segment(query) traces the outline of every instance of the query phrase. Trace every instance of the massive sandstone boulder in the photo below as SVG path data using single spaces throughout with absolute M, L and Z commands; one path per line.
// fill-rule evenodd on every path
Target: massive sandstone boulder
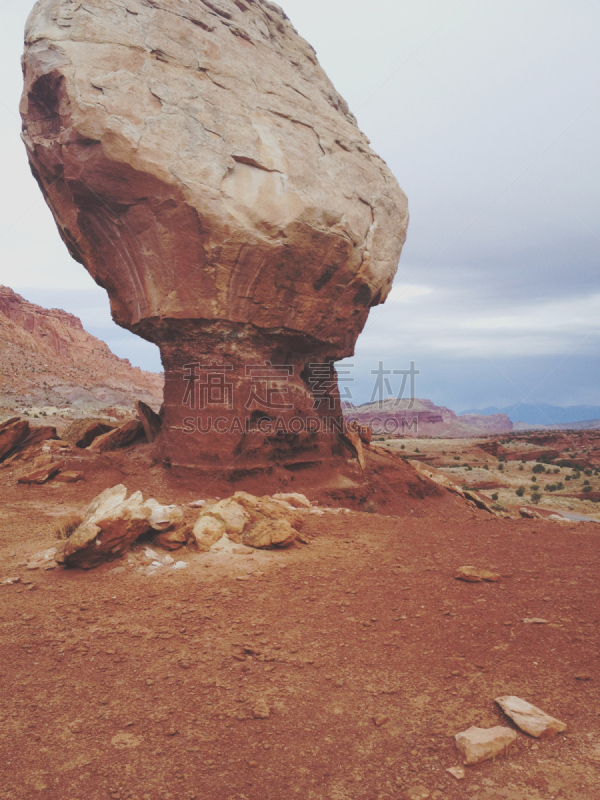
M 336 376 L 320 366 L 350 355 L 372 307 L 386 301 L 406 235 L 407 201 L 390 170 L 372 150 L 348 108 L 319 65 L 313 49 L 297 33 L 281 8 L 265 0 L 92 0 L 84 5 L 70 0 L 39 0 L 27 22 L 22 106 L 23 134 L 31 165 L 70 252 L 108 292 L 115 322 L 160 346 L 166 377 L 162 432 L 164 455 L 171 464 L 240 469 L 279 463 L 317 462 L 337 451 L 336 437 L 316 430 L 315 419 L 342 418 Z

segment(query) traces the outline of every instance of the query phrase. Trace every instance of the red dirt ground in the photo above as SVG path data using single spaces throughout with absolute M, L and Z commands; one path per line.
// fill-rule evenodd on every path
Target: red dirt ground
M 187 502 L 200 497 L 225 496 L 242 487 L 261 495 L 281 487 L 281 475 L 229 484 L 173 475 L 152 464 L 150 449 L 141 448 L 129 454 L 112 454 L 68 466 L 86 471 L 85 484 L 18 487 L 10 470 L 1 471 L 0 580 L 17 575 L 32 585 L 0 586 L 0 625 L 2 630 L 0 798 L 52 800 L 289 800 L 465 800 L 597 800 L 600 796 L 600 746 L 599 525 L 501 519 L 466 507 L 456 496 L 417 479 L 411 468 L 374 455 L 370 461 L 368 484 L 350 463 L 345 475 L 289 475 L 286 488 L 326 504 L 369 508 L 380 513 L 342 512 L 308 517 L 303 533 L 311 544 L 245 556 L 204 555 L 185 550 L 172 554 L 189 568 L 147 575 L 117 561 L 90 572 L 57 570 L 28 572 L 21 564 L 30 555 L 53 545 L 52 521 L 71 510 L 81 510 L 102 489 L 120 482 L 165 502 Z M 567 734 L 540 743 L 522 734 L 507 758 L 467 768 L 467 778 L 459 783 L 445 771 L 458 763 L 453 735 L 471 726 L 511 725 L 492 702 L 500 694 L 516 694 L 569 723 Z M 467 564 L 493 569 L 504 575 L 497 584 L 467 584 L 454 580 L 455 568 Z M 252 716 L 262 700 L 271 710 L 266 720 Z M 530 617 L 546 618 L 548 625 L 523 624 Z M 389 718 L 379 728 L 372 719 L 379 714 Z

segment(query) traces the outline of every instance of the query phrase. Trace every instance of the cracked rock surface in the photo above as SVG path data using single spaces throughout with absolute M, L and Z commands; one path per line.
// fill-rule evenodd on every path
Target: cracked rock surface
M 373 152 L 347 106 L 318 63 L 314 50 L 299 36 L 282 10 L 266 0 L 97 0 L 39 0 L 26 27 L 25 86 L 22 100 L 23 136 L 33 170 L 72 256 L 109 292 L 114 321 L 160 346 L 166 377 L 163 437 L 166 456 L 173 463 L 222 465 L 239 454 L 242 434 L 234 432 L 194 448 L 182 431 L 185 414 L 183 368 L 190 363 L 231 365 L 236 397 L 227 412 L 243 410 L 246 399 L 244 365 L 271 363 L 291 366 L 290 395 L 295 414 L 309 413 L 314 400 L 306 373 L 310 363 L 336 360 L 351 354 L 371 308 L 387 299 L 407 232 L 407 201 L 387 165 Z M 271 452 L 274 461 L 316 460 L 324 452 L 321 440 L 304 436 L 293 446 Z M 258 446 L 240 460 L 247 466 L 259 463 Z M 338 391 L 332 391 L 334 412 L 339 413 Z

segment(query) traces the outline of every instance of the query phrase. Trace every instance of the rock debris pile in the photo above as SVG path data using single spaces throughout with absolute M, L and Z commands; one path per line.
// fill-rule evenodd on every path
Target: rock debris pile
M 156 545 L 172 551 L 188 545 L 201 552 L 229 552 L 244 554 L 260 549 L 289 547 L 298 539 L 307 513 L 319 512 L 304 495 L 297 494 L 257 497 L 246 492 L 237 492 L 229 499 L 206 502 L 198 516 L 195 502 L 186 507 L 160 505 L 154 498 L 145 500 L 139 491 L 128 496 L 127 488 L 122 484 L 107 489 L 92 501 L 83 516 L 58 546 L 31 557 L 28 564 L 29 569 L 50 569 L 60 565 L 88 570 L 125 556 L 133 544 L 146 534 L 153 536 Z M 165 565 L 180 568 L 169 554 L 161 556 L 147 548 L 145 554 L 156 568 Z

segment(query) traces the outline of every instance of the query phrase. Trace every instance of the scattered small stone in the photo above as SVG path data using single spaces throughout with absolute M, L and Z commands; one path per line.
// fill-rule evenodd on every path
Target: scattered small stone
M 543 625 L 551 624 L 550 623 L 550 621 L 542 618 L 526 618 L 522 620 L 524 624 Z
M 377 727 L 381 727 L 385 725 L 389 720 L 388 716 L 384 714 L 378 714 L 372 717 L 373 721 Z
M 540 709 L 516 696 L 502 696 L 494 700 L 522 731 L 536 738 L 550 738 L 567 729 L 567 725 L 563 722 L 550 716 Z
M 474 726 L 467 730 L 455 736 L 456 745 L 465 765 L 476 764 L 491 759 L 506 752 L 508 748 L 518 737 L 517 732 L 507 727 L 498 726 L 488 729 L 483 729 Z
M 467 582 L 497 582 L 501 579 L 501 575 L 484 569 L 480 569 L 473 566 L 463 566 L 458 569 L 455 575 L 455 579 Z
M 252 712 L 254 719 L 266 719 L 270 717 L 270 709 L 268 705 L 265 700 L 259 700 L 254 707 Z
M 56 483 L 74 483 L 82 481 L 85 479 L 85 475 L 83 472 L 71 471 L 61 471 L 55 478 Z
M 0 585 L 13 585 L 19 583 L 22 579 L 18 576 L 9 578 L 0 581 Z
M 408 800 L 428 800 L 431 796 L 429 790 L 424 787 L 416 787 L 408 791 Z
M 453 776 L 456 780 L 462 780 L 466 778 L 466 773 L 463 767 L 459 766 L 455 766 L 447 769 L 446 771 Z
M 180 561 L 175 563 L 172 567 L 173 570 L 179 570 L 187 568 L 188 564 L 184 561 Z
M 576 680 L 584 682 L 591 681 L 591 676 L 588 674 L 579 674 L 574 676 Z

